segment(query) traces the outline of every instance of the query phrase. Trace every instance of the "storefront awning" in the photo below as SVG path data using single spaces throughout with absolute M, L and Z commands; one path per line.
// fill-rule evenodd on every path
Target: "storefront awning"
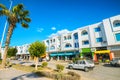
M 57 54 L 50 54 L 51 57 L 57 56 Z
M 96 51 L 93 53 L 97 54 L 101 54 L 110 53 L 110 50 L 102 50 L 100 51 Z
M 51 52 L 50 56 L 52 57 L 57 56 L 65 56 L 74 55 L 74 53 L 56 53 L 52 54 Z

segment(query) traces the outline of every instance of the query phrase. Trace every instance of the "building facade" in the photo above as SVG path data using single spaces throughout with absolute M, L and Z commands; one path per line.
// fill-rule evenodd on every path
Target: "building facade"
M 45 40 L 44 41 L 47 47 L 47 53 L 48 53 L 50 58 L 53 59 L 58 60 L 62 59 L 66 60 L 71 59 L 74 57 L 81 56 L 81 58 L 86 57 L 90 57 L 90 55 L 93 60 L 97 60 L 103 57 L 107 59 L 107 58 L 111 60 L 112 58 L 116 57 L 120 57 L 120 15 L 116 15 L 118 16 L 115 16 L 105 19 L 100 22 L 94 24 L 79 28 L 75 30 L 65 34 L 63 34 L 56 36 L 51 37 Z
M 19 59 L 24 59 L 29 60 L 30 56 L 28 49 L 29 48 L 29 44 L 25 44 L 21 46 L 16 46 L 16 47 L 18 51 L 16 54 L 16 57 Z

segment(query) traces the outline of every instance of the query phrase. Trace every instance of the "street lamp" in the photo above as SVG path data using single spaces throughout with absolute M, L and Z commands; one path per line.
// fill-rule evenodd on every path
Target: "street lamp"
M 5 33 L 7 25 L 7 20 L 6 20 L 3 32 L 1 40 L 0 48 L 1 54 L 2 52 L 1 49 L 2 51 L 2 46 Z M 10 12 L 12 5 L 13 1 L 12 0 L 8 0 L 10 1 L 10 5 L 9 10 Z

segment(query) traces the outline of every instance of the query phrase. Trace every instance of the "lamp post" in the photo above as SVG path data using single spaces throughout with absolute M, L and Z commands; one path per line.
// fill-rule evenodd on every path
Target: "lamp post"
M 7 23 L 7 20 L 6 20 L 3 32 L 1 40 L 0 48 L 1 54 L 2 55 L 2 46 L 5 33 L 8 21 Z M 10 5 L 9 10 L 10 12 L 13 2 L 12 0 L 8 0 L 10 1 Z M 1 57 L 2 57 L 3 56 L 1 56 Z

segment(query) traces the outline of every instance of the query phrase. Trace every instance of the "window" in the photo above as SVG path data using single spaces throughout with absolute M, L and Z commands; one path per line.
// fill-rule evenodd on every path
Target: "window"
M 88 33 L 85 29 L 84 31 L 82 31 L 81 35 L 83 36 L 84 35 L 88 35 Z
M 71 37 L 69 34 L 68 39 L 68 40 L 72 38 Z
M 46 41 L 47 45 L 49 45 L 49 40 Z
M 79 43 L 77 42 L 75 43 L 74 44 L 75 48 L 78 48 L 79 47 Z
M 52 43 L 52 40 L 49 41 Z
M 84 45 L 88 45 L 89 43 L 89 41 L 87 40 L 85 41 L 83 41 L 82 44 Z
M 116 20 L 113 22 L 113 26 L 116 27 L 120 27 L 120 20 Z
M 120 33 L 116 33 L 115 35 L 116 39 L 116 41 L 120 41 Z
M 97 32 L 101 31 L 100 27 L 98 27 L 93 29 L 95 30 L 93 31 Z
M 74 37 L 75 40 L 78 39 L 78 33 L 76 33 L 75 32 Z
M 55 39 L 53 39 L 53 42 L 55 42 Z
M 73 46 L 69 43 L 65 45 L 65 48 L 69 48 Z
M 64 38 L 65 41 L 67 39 L 65 35 Z
M 96 42 L 103 42 L 103 40 L 101 36 L 100 38 L 96 38 Z
M 50 49 L 50 50 L 54 50 L 55 48 L 55 46 L 51 46 Z

